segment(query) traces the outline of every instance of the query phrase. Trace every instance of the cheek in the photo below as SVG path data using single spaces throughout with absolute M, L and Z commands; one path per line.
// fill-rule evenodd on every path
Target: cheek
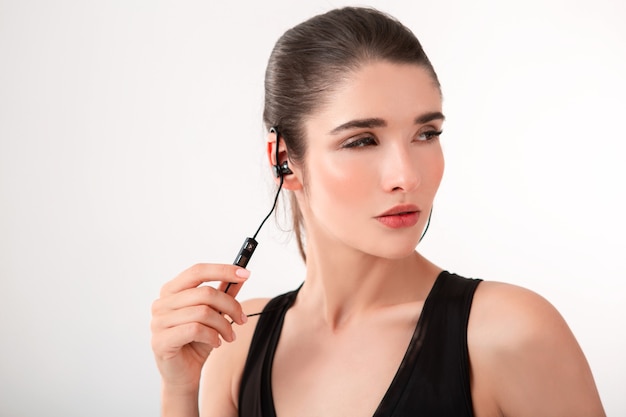
M 307 190 L 311 205 L 315 206 L 322 205 L 332 205 L 338 210 L 342 202 L 349 202 L 354 210 L 354 203 L 371 194 L 376 185 L 375 170 L 362 158 L 334 158 L 327 156 L 309 159 L 314 163 L 309 165 L 309 178 Z
M 434 157 L 433 164 L 431 171 L 432 181 L 435 187 L 438 188 L 441 182 L 445 169 L 445 160 L 440 149 L 436 159 Z
M 421 189 L 423 193 L 434 195 L 437 191 L 441 182 L 445 168 L 445 163 L 442 149 L 440 143 L 436 143 L 430 144 L 421 149 L 416 157 L 415 162 L 420 178 L 420 184 L 419 189 Z

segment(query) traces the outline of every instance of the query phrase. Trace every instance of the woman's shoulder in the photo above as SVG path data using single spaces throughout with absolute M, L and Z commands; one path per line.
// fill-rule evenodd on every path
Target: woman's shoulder
M 470 318 L 470 323 L 476 325 L 475 331 L 487 331 L 489 335 L 488 340 L 493 343 L 502 343 L 506 347 L 510 347 L 512 342 L 519 342 L 538 337 L 542 334 L 556 336 L 554 326 L 562 329 L 566 325 L 559 311 L 543 296 L 527 288 L 508 283 L 493 281 L 482 281 L 475 291 Z
M 474 297 L 468 327 L 468 344 L 470 348 L 479 348 L 481 352 L 490 352 L 494 357 L 503 358 L 507 357 L 516 358 L 528 357 L 537 351 L 548 349 L 554 350 L 555 346 L 573 345 L 577 347 L 577 343 L 569 327 L 560 313 L 551 302 L 541 295 L 527 288 L 508 283 L 493 281 L 484 281 L 477 287 Z
M 212 416 L 236 415 L 239 387 L 243 370 L 251 343 L 258 321 L 259 316 L 271 298 L 253 298 L 241 302 L 243 312 L 249 316 L 247 323 L 240 326 L 233 324 L 233 329 L 236 335 L 235 341 L 228 343 L 224 343 L 218 348 L 212 351 L 203 368 L 200 397 L 202 406 L 201 415 Z
M 473 378 L 473 394 L 476 398 L 476 406 L 487 403 L 497 407 L 503 415 L 523 415 L 546 416 L 551 415 L 588 416 L 604 416 L 592 375 L 585 357 L 569 327 L 559 311 L 545 298 L 532 290 L 504 282 L 484 281 L 476 289 L 468 326 L 468 347 Z

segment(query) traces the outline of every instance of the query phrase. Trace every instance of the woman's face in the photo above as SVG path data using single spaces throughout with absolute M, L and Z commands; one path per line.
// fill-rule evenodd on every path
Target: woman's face
M 332 250 L 345 247 L 369 254 L 389 258 L 403 257 L 413 252 L 424 228 L 444 170 L 444 161 L 438 137 L 443 121 L 440 91 L 426 70 L 417 65 L 388 63 L 383 61 L 366 64 L 343 81 L 329 97 L 327 104 L 305 121 L 307 148 L 305 159 L 306 180 L 301 191 L 296 194 L 303 212 L 309 244 L 319 244 Z

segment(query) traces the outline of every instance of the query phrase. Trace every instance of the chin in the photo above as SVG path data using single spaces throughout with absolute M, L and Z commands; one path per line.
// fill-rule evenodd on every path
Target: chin
M 401 260 L 414 255 L 416 251 L 417 243 L 419 242 L 411 242 L 411 244 L 389 244 L 384 246 L 379 246 L 375 248 L 369 253 L 374 256 L 390 260 Z

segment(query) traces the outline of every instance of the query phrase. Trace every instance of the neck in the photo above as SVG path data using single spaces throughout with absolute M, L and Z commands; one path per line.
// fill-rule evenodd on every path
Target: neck
M 436 277 L 441 270 L 416 252 L 399 259 L 385 259 L 355 251 L 352 249 L 319 251 L 319 247 L 308 245 L 307 246 L 307 276 L 301 292 L 302 307 L 313 313 L 321 313 L 323 321 L 332 328 L 338 328 L 374 310 L 394 305 L 422 300 L 426 297 Z

